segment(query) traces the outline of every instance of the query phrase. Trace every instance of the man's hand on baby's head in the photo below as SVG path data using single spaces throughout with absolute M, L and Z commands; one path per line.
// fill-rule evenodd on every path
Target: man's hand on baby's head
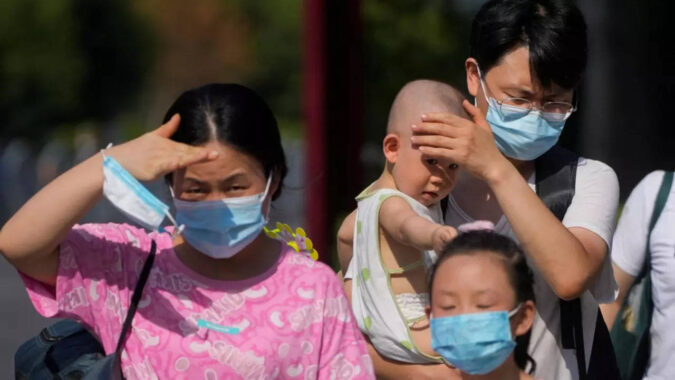
M 458 233 L 456 229 L 450 226 L 439 226 L 432 232 L 432 245 L 434 250 L 439 254 L 449 242 L 456 237 Z

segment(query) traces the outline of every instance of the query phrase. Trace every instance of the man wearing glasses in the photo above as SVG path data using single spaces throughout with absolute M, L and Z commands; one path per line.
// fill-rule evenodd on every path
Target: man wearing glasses
M 411 140 L 427 158 L 435 158 L 457 163 L 463 170 L 445 208 L 445 224 L 456 226 L 477 220 L 492 220 L 497 232 L 518 240 L 525 251 L 534 276 L 537 311 L 529 342 L 529 367 L 537 378 L 562 380 L 583 379 L 619 379 L 616 361 L 606 327 L 599 313 L 598 304 L 614 301 L 616 287 L 608 254 L 608 250 L 615 225 L 619 194 L 618 180 L 613 170 L 602 162 L 577 156 L 570 152 L 562 152 L 556 145 L 566 120 L 576 111 L 575 90 L 586 65 L 587 55 L 586 24 L 580 10 L 570 0 L 492 0 L 485 3 L 473 20 L 470 42 L 470 56 L 465 62 L 468 93 L 474 98 L 474 105 L 465 100 L 463 104 L 472 120 L 445 113 L 425 114 L 411 127 L 414 133 Z M 382 378 L 422 378 L 427 366 L 388 361 L 371 349 L 375 372 Z M 540 169 L 552 167 L 541 163 L 556 163 L 556 157 L 564 157 L 563 170 L 556 173 L 572 174 L 565 178 Z M 343 221 L 341 230 L 353 231 L 354 213 Z M 474 302 L 487 310 L 492 301 L 478 294 Z M 550 196 L 541 195 L 556 212 L 552 212 L 537 194 L 545 188 Z M 351 236 L 346 234 L 340 238 L 340 244 L 351 246 Z M 340 256 L 341 265 L 346 269 L 351 257 Z
M 614 227 L 619 194 L 618 179 L 610 167 L 596 160 L 572 157 L 576 180 L 572 180 L 573 195 L 568 208 L 557 218 L 537 195 L 537 161 L 555 146 L 566 121 L 576 109 L 574 92 L 585 66 L 587 57 L 586 26 L 581 12 L 568 0 L 493 0 L 485 4 L 474 19 L 470 43 L 470 56 L 465 63 L 468 92 L 476 99 L 473 105 L 465 100 L 464 107 L 472 117 L 472 121 L 446 114 L 423 114 L 420 123 L 412 126 L 415 135 L 412 140 L 426 156 L 456 162 L 464 171 L 448 200 L 445 223 L 455 226 L 476 220 L 491 220 L 495 225 L 496 231 L 517 239 L 525 250 L 535 277 L 536 314 L 529 345 L 529 353 L 536 363 L 535 377 L 550 379 L 614 378 L 615 360 L 602 319 L 598 313 L 598 302 L 613 302 L 616 286 L 612 274 L 608 251 Z M 578 315 L 578 324 L 569 325 L 570 314 Z M 573 303 L 577 312 L 560 312 Z

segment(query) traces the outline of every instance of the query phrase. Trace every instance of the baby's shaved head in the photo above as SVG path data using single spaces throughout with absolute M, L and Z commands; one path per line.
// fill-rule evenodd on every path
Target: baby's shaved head
M 469 118 L 462 106 L 462 102 L 465 98 L 461 93 L 449 85 L 438 81 L 422 79 L 409 82 L 400 90 L 393 102 L 390 110 L 387 128 L 387 133 L 395 133 L 402 137 L 411 136 L 411 125 L 415 123 L 421 123 L 421 113 L 447 112 L 464 117 Z

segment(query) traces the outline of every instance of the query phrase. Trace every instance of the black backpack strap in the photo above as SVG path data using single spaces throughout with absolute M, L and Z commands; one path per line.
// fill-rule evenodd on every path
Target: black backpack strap
M 129 308 L 122 327 L 115 352 L 115 354 L 119 357 L 128 333 L 131 327 L 132 321 L 141 298 L 145 284 L 146 284 L 151 269 L 154 261 L 156 250 L 156 242 L 152 239 L 150 254 L 146 259 L 137 283 L 134 290 Z
M 561 222 L 575 194 L 576 173 L 578 156 L 572 152 L 556 146 L 540 157 L 535 161 L 536 179 L 536 188 L 537 194 L 543 202 Z M 580 298 L 568 301 L 560 299 L 561 342 L 564 349 L 575 349 L 580 380 L 586 379 L 585 349 L 583 342 L 583 330 Z
M 650 235 L 664 208 L 668 198 L 672 186 L 674 173 L 671 171 L 666 171 L 665 173 L 655 201 L 655 205 L 650 222 L 649 229 Z
M 542 201 L 561 222 L 574 196 L 575 192 L 576 175 L 578 156 L 574 153 L 562 148 L 556 146 L 540 157 L 535 161 L 536 181 L 536 190 L 537 194 Z
M 560 306 L 561 334 L 561 340 L 563 348 L 568 349 L 575 349 L 579 379 L 584 380 L 587 378 L 587 368 L 585 360 L 585 353 L 583 327 L 581 306 L 580 297 L 569 301 L 561 299 L 559 300 Z

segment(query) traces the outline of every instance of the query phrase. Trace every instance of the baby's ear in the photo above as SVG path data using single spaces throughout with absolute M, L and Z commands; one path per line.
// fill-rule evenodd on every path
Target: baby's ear
M 383 152 L 386 159 L 388 163 L 393 164 L 395 163 L 400 149 L 401 145 L 400 137 L 396 134 L 392 133 L 388 133 L 385 137 L 383 141 Z

